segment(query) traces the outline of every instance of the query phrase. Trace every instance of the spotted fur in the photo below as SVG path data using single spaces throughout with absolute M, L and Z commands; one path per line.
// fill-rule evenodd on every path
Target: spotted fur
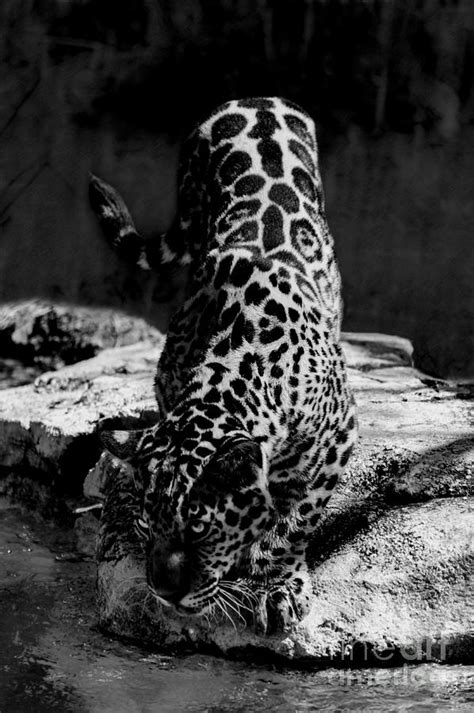
M 162 419 L 154 427 L 135 434 L 105 433 L 104 440 L 110 451 L 134 464 L 143 484 L 143 512 L 138 525 L 147 538 L 147 578 L 159 599 L 182 612 L 200 614 L 216 608 L 252 609 L 260 629 L 286 628 L 307 614 L 312 594 L 305 558 L 307 543 L 350 455 L 356 438 L 356 419 L 339 340 L 341 310 L 339 273 L 325 216 L 314 124 L 310 117 L 295 105 L 279 98 L 233 100 L 217 109 L 189 138 L 183 148 L 179 180 L 178 216 L 172 229 L 159 240 L 147 241 L 139 235 L 121 198 L 110 186 L 92 176 L 90 192 L 92 205 L 110 242 L 123 256 L 145 268 L 162 269 L 179 264 L 190 264 L 190 275 L 185 302 L 173 318 L 154 382 Z

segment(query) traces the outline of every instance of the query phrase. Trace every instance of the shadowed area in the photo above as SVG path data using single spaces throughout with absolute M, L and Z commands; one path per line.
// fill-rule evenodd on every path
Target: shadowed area
M 474 373 L 472 258 L 471 242 L 473 203 L 473 14 L 470 2 L 344 2 L 296 1 L 291 6 L 266 0 L 239 0 L 233 3 L 171 2 L 167 0 L 138 0 L 132 10 L 117 2 L 111 12 L 95 0 L 46 1 L 29 8 L 21 3 L 5 3 L 0 10 L 0 25 L 9 28 L 0 41 L 1 85 L 5 99 L 0 110 L 0 221 L 3 245 L 0 255 L 0 301 L 40 297 L 50 300 L 126 308 L 165 329 L 181 280 L 169 274 L 158 282 L 122 265 L 104 243 L 90 211 L 86 194 L 89 170 L 112 182 L 125 198 L 141 234 L 149 238 L 169 228 L 175 211 L 178 145 L 194 123 L 225 100 L 241 96 L 283 95 L 305 107 L 317 121 L 321 153 L 321 166 L 329 225 L 335 237 L 345 290 L 346 329 L 393 332 L 413 340 L 417 365 L 430 374 L 468 378 Z

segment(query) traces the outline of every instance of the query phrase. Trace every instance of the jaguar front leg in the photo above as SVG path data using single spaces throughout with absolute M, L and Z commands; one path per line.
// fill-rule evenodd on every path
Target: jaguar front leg
M 326 468 L 324 472 L 320 472 L 316 478 L 318 488 L 310 491 L 306 498 L 293 506 L 291 515 L 279 519 L 270 530 L 254 548 L 253 569 L 259 592 L 259 603 L 256 608 L 255 623 L 257 632 L 269 634 L 279 631 L 287 632 L 306 616 L 311 608 L 313 594 L 311 578 L 308 569 L 306 558 L 306 551 L 325 506 L 330 498 L 337 476 L 335 468 Z
M 260 585 L 258 595 L 258 603 L 255 613 L 255 626 L 257 633 L 270 634 L 280 631 L 286 632 L 290 630 L 310 612 L 312 597 L 312 585 L 306 561 L 307 532 L 302 530 L 291 533 L 291 540 L 286 547 L 278 547 L 273 550 L 271 565 L 267 572 L 264 583 Z
M 340 456 L 336 450 L 334 459 L 332 452 L 325 458 L 325 465 L 317 470 L 306 486 L 306 495 L 301 500 L 293 499 L 291 505 L 287 502 L 276 504 L 277 511 L 291 513 L 279 517 L 269 533 L 265 535 L 258 547 L 265 550 L 266 558 L 258 555 L 254 557 L 256 571 L 260 562 L 267 562 L 264 584 L 260 589 L 260 598 L 256 616 L 257 629 L 261 632 L 270 633 L 278 630 L 287 631 L 309 613 L 312 600 L 312 585 L 306 562 L 306 551 L 322 513 L 344 468 L 355 441 L 356 429 L 350 411 L 346 419 L 352 423 L 345 438 L 341 438 Z

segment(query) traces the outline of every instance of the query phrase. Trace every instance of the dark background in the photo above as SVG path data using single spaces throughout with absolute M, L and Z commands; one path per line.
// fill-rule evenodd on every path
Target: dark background
M 474 211 L 474 2 L 468 0 L 92 0 L 1 0 L 0 15 L 0 302 L 39 296 L 75 304 L 112 305 L 147 315 L 163 326 L 170 310 L 167 300 L 174 285 L 159 285 L 153 299 L 153 284 L 124 268 L 103 242 L 87 202 L 87 172 L 91 169 L 121 189 L 140 229 L 149 236 L 168 227 L 173 217 L 178 144 L 193 123 L 221 102 L 237 96 L 280 94 L 303 105 L 317 121 L 328 217 L 336 242 L 344 284 L 346 330 L 381 331 L 409 337 L 414 342 L 417 365 L 432 374 L 462 378 L 474 375 L 473 215 Z

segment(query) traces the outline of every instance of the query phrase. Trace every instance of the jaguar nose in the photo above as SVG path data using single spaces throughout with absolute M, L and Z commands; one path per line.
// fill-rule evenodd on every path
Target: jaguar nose
M 188 591 L 189 585 L 189 578 L 186 572 L 186 562 L 185 553 L 181 550 L 175 550 L 165 553 L 154 550 L 150 556 L 148 566 L 148 579 L 155 592 L 162 598 L 172 602 L 176 602 Z

